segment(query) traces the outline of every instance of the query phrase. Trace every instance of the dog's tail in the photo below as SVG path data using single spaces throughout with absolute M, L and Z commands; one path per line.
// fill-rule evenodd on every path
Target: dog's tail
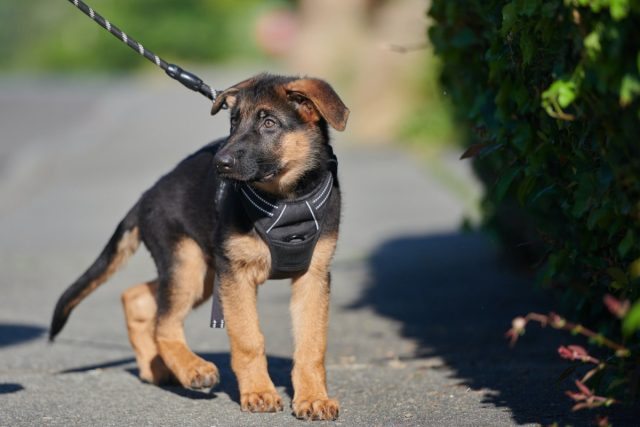
M 49 338 L 51 342 L 64 326 L 73 308 L 98 287 L 109 279 L 112 274 L 116 272 L 137 249 L 140 242 L 138 223 L 138 202 L 119 224 L 111 238 L 95 261 L 60 297 L 55 308 L 49 333 Z

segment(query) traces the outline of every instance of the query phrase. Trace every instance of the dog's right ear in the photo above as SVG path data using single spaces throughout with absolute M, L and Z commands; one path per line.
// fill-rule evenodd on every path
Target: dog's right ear
M 338 131 L 344 131 L 349 115 L 349 110 L 329 84 L 322 80 L 313 78 L 303 78 L 292 81 L 285 85 L 285 90 L 289 99 L 295 103 L 298 107 L 298 111 L 309 121 L 316 121 L 319 119 L 318 114 L 324 118 L 328 124 Z
M 215 100 L 213 103 L 211 111 L 211 115 L 215 115 L 222 109 L 231 108 L 234 106 L 237 99 L 236 95 L 240 90 L 250 86 L 254 83 L 255 77 L 252 77 L 236 84 L 230 87 L 217 95 Z

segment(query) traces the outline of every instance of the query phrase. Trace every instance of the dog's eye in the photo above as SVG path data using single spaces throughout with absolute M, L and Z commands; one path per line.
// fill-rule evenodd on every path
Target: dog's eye
M 273 128 L 276 124 L 276 122 L 274 120 L 270 119 L 266 119 L 264 122 L 264 127 L 267 128 Z

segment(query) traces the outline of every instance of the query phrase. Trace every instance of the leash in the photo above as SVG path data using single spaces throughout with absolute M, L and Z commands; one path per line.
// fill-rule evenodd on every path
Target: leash
M 114 37 L 128 45 L 132 49 L 165 71 L 168 76 L 178 81 L 191 90 L 198 92 L 205 96 L 211 100 L 215 101 L 218 92 L 202 81 L 199 77 L 192 73 L 183 69 L 177 65 L 168 63 L 157 55 L 147 49 L 140 43 L 130 37 L 109 21 L 94 11 L 94 10 L 81 0 L 68 0 L 86 15 L 103 28 L 110 32 Z

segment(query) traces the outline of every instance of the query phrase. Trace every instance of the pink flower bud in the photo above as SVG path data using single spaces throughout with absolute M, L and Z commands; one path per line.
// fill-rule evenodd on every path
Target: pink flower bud
M 514 330 L 519 332 L 524 330 L 527 322 L 525 318 L 523 317 L 515 317 L 512 322 L 512 326 Z
M 630 304 L 629 300 L 620 301 L 611 295 L 607 294 L 603 296 L 603 301 L 608 310 L 614 315 L 619 318 L 623 318 L 626 314 L 630 308 Z

